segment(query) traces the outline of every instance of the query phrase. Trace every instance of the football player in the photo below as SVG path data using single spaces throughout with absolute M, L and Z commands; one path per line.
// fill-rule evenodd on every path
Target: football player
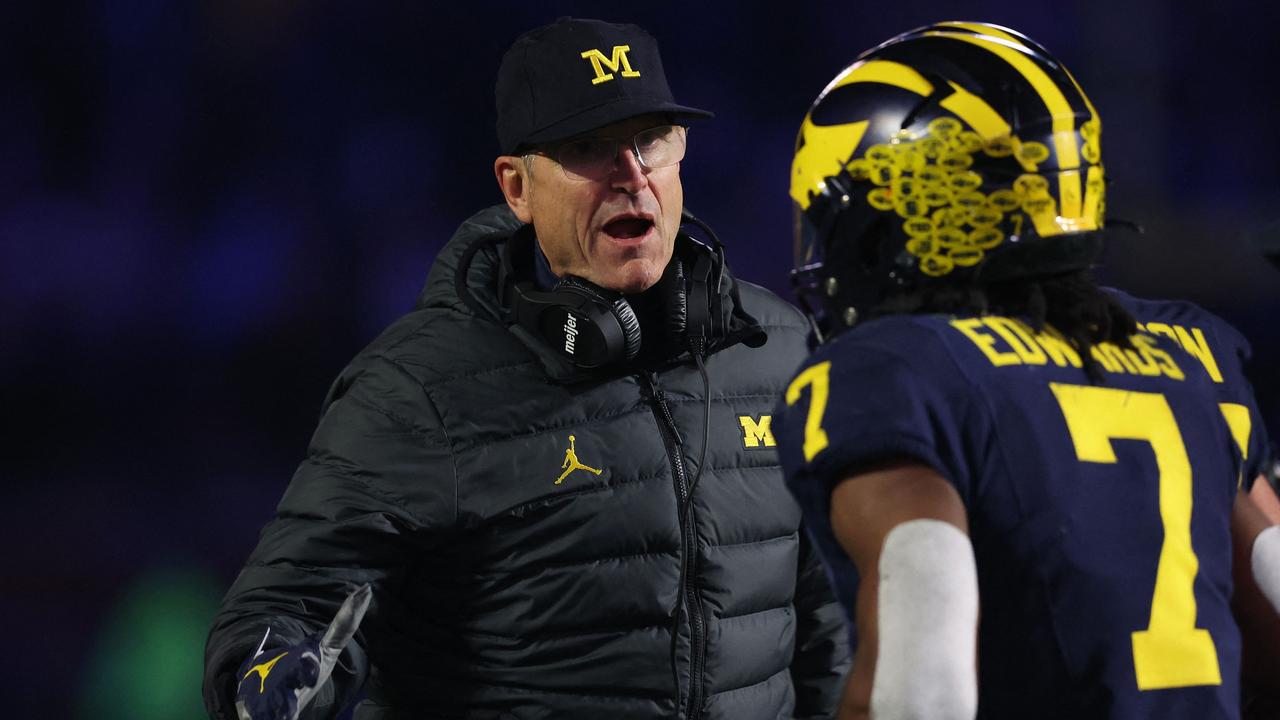
M 1070 73 L 1040 45 L 1011 29 L 980 23 L 944 22 L 905 33 L 864 53 L 825 88 L 802 121 L 792 169 L 791 194 L 796 206 L 795 283 L 821 345 L 799 370 L 774 415 L 782 460 L 856 633 L 857 651 L 841 718 L 1239 718 L 1241 637 L 1231 613 L 1233 539 L 1244 548 L 1272 615 L 1280 595 L 1280 532 L 1246 499 L 1268 447 L 1256 404 L 1241 367 L 1249 352 L 1245 338 L 1220 319 L 1188 302 L 1150 302 L 1095 285 L 1088 272 L 1102 250 L 1106 185 L 1099 115 Z

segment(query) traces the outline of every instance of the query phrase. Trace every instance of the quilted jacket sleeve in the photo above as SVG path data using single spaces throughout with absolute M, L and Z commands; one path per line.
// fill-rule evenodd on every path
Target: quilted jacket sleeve
M 332 718 L 342 711 L 362 686 L 368 669 L 364 631 L 378 623 L 379 605 L 394 597 L 413 559 L 426 548 L 443 541 L 456 518 L 456 478 L 452 457 L 437 414 L 420 385 L 391 359 L 376 357 L 346 372 L 335 385 L 305 458 L 292 479 L 271 522 L 263 529 L 258 544 L 221 604 L 206 642 L 204 696 L 208 713 L 217 720 L 235 720 L 234 699 L 237 668 L 256 648 L 267 628 L 272 630 L 268 647 L 290 645 L 326 626 L 349 591 L 363 582 L 372 584 L 373 599 L 361 629 L 335 667 L 330 687 L 319 694 L 307 717 Z
M 831 589 L 824 569 L 807 533 L 802 529 L 795 602 L 797 614 L 796 648 L 791 667 L 791 673 L 796 694 L 795 719 L 831 718 L 835 716 L 851 662 L 849 639 L 842 610 Z

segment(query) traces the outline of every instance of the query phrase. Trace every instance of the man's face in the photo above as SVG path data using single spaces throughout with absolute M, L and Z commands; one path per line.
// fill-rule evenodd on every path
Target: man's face
M 670 122 L 660 115 L 646 115 L 609 125 L 580 136 L 618 138 L 619 149 L 613 169 L 600 179 L 571 178 L 553 158 L 535 153 L 528 169 L 518 160 L 516 171 L 522 175 L 522 197 L 514 202 L 499 169 L 499 180 L 518 219 L 533 223 L 541 247 L 556 275 L 574 274 L 607 289 L 630 293 L 646 290 L 659 280 L 671 256 L 683 205 L 683 196 L 678 164 L 648 170 L 640 165 L 630 141 L 636 133 Z

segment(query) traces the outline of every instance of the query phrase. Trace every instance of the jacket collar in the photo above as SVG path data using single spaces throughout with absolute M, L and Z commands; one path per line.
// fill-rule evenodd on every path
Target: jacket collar
M 523 225 L 504 204 L 486 208 L 465 221 L 436 257 L 415 308 L 446 308 L 473 316 L 479 322 L 500 324 L 518 338 L 539 360 L 551 381 L 560 384 L 599 381 L 646 370 L 659 370 L 691 361 L 688 352 L 668 352 L 665 360 L 651 361 L 644 365 L 621 365 L 609 368 L 583 369 L 547 349 L 540 339 L 516 325 L 508 323 L 506 311 L 499 302 L 497 290 L 501 253 L 504 245 Z M 722 304 L 730 309 L 727 333 L 709 346 L 709 355 L 742 342 L 752 347 L 762 346 L 768 337 L 756 319 L 742 307 L 736 281 L 726 269 L 724 283 L 720 290 Z M 642 328 L 642 332 L 661 332 L 661 328 Z M 682 236 L 677 242 L 695 242 Z

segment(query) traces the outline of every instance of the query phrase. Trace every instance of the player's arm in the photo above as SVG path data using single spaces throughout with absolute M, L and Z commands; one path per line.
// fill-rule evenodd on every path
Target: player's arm
M 1276 610 L 1280 602 L 1280 525 L 1280 502 L 1266 479 L 1259 477 L 1248 494 L 1237 494 L 1232 515 L 1235 591 L 1233 598 L 1233 608 L 1243 641 L 1243 672 L 1250 689 L 1272 696 L 1280 696 L 1280 613 Z
M 1249 498 L 1265 516 L 1271 524 L 1280 524 L 1280 501 L 1270 483 L 1264 475 L 1259 475 L 1255 480 L 1249 492 Z
M 860 469 L 836 485 L 831 496 L 831 524 L 841 545 L 857 565 L 861 577 L 856 612 L 859 642 L 840 710 L 839 720 L 930 718 L 937 720 L 974 717 L 977 709 L 976 640 L 978 613 L 977 579 L 964 504 L 954 488 L 932 468 L 907 458 Z

